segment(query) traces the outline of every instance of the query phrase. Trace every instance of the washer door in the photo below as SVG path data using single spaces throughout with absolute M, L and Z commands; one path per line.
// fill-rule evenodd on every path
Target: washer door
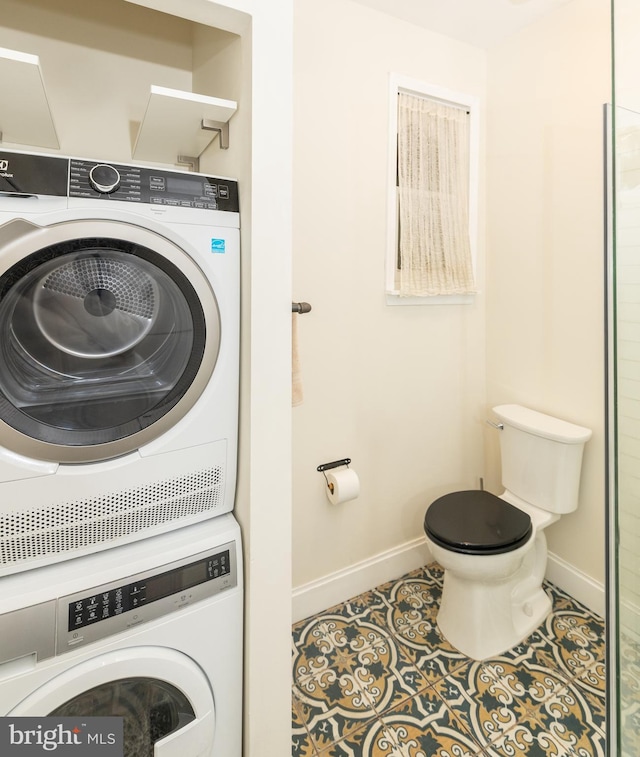
M 158 647 L 136 647 L 104 654 L 80 664 L 55 677 L 24 700 L 7 715 L 14 716 L 46 716 L 69 717 L 114 716 L 124 717 L 124 757 L 208 757 L 212 754 L 215 729 L 215 710 L 211 688 L 201 669 L 188 657 L 174 650 Z
M 190 255 L 164 236 L 146 228 L 115 220 L 77 220 L 40 227 L 19 219 L 0 227 L 0 417 L 4 446 L 31 458 L 64 462 L 85 462 L 111 458 L 132 451 L 165 432 L 192 407 L 211 377 L 218 354 L 220 337 L 219 313 L 215 297 L 205 277 Z

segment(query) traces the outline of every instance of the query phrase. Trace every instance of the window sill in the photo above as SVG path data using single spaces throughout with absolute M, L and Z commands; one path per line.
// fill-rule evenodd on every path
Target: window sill
M 397 291 L 386 291 L 386 304 L 389 306 L 420 306 L 443 305 L 468 305 L 474 303 L 477 293 L 464 295 L 443 295 L 419 297 L 418 296 L 408 297 L 401 297 Z

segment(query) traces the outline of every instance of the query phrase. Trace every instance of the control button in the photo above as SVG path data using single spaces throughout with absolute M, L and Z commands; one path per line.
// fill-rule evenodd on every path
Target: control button
M 220 185 L 219 188 L 218 195 L 220 199 L 228 199 L 229 197 L 229 190 L 228 186 L 224 185 Z
M 120 185 L 121 178 L 118 170 L 112 166 L 105 164 L 97 164 L 89 171 L 89 182 L 92 188 L 102 194 L 108 194 L 117 190 Z

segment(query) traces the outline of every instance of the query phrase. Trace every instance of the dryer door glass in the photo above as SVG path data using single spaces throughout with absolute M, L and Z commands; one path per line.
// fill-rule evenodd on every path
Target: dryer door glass
M 205 351 L 218 353 L 218 331 L 206 327 L 207 320 L 200 297 L 180 267 L 147 246 L 115 238 L 71 239 L 36 251 L 6 271 L 0 278 L 0 418 L 23 436 L 50 445 L 90 448 L 132 438 L 131 444 L 86 456 L 81 460 L 111 457 L 137 448 L 135 437 L 167 414 L 190 389 L 201 368 Z
M 186 696 L 171 684 L 153 678 L 132 678 L 110 682 L 93 688 L 73 698 L 50 712 L 49 716 L 62 717 L 114 716 L 123 718 L 124 734 L 124 757 L 154 757 L 154 744 L 170 734 L 184 727 L 195 720 L 196 715 Z

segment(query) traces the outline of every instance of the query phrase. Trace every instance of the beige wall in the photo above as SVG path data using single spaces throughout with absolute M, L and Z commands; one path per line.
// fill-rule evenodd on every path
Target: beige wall
M 300 0 L 295 4 L 294 67 L 294 299 L 310 301 L 314 311 L 298 320 L 305 400 L 293 413 L 293 586 L 308 585 L 421 536 L 424 507 L 439 493 L 476 484 L 482 474 L 493 491 L 500 491 L 496 433 L 483 424 L 493 404 L 516 401 L 590 427 L 595 433 L 585 453 L 580 509 L 549 529 L 549 548 L 558 559 L 598 583 L 604 581 L 604 308 L 602 107 L 609 99 L 609 10 L 606 0 L 576 0 L 486 53 L 343 0 L 321 3 Z M 472 307 L 387 307 L 383 292 L 386 184 L 387 76 L 390 71 L 481 97 L 488 206 L 481 193 L 480 268 L 480 293 Z M 317 464 L 349 456 L 362 481 L 359 499 L 334 508 L 327 502 Z
M 640 89 L 637 74 L 640 63 L 640 53 L 638 45 L 638 30 L 640 26 L 640 7 L 635 0 L 615 0 L 614 6 L 615 24 L 615 97 L 616 105 L 640 112 Z
M 604 276 L 603 103 L 610 101 L 609 5 L 606 0 L 576 0 L 489 52 L 488 172 L 487 371 L 487 406 L 515 401 L 589 427 L 595 432 L 585 451 L 579 509 L 548 529 L 548 542 L 551 552 L 597 581 L 604 581 L 605 512 L 604 455 Z M 496 483 L 497 465 L 495 459 L 490 466 Z
M 475 486 L 482 473 L 482 411 L 484 407 L 484 299 L 482 281 L 484 258 L 483 228 L 480 233 L 480 293 L 472 306 L 386 306 L 384 269 L 386 229 L 389 72 L 394 72 L 448 89 L 478 96 L 484 109 L 486 57 L 483 51 L 426 31 L 345 0 L 298 0 L 294 7 L 294 299 L 311 302 L 313 311 L 298 318 L 298 327 L 305 401 L 293 410 L 293 553 L 294 587 L 346 568 L 423 535 L 422 522 L 428 502 L 451 489 Z M 362 484 L 359 499 L 332 507 L 325 497 L 323 476 L 315 470 L 319 464 L 349 456 Z M 484 215 L 483 192 L 479 212 Z

